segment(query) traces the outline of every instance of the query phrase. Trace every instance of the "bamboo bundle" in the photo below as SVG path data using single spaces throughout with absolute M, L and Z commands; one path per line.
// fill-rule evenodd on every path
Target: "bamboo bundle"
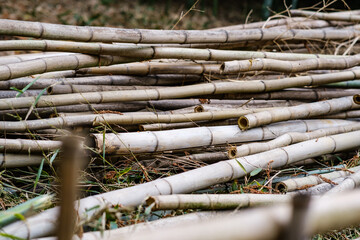
M 17 63 L 13 63 L 2 65 L 0 65 L 0 80 L 7 80 L 15 78 L 23 77 L 35 74 L 39 74 L 47 72 L 65 70 L 72 70 L 89 67 L 98 66 L 110 65 L 111 64 L 134 61 L 135 59 L 119 57 L 115 56 L 94 56 L 82 54 L 71 54 L 69 55 L 64 55 L 48 57 L 38 58 Z
M 287 203 L 291 201 L 291 197 L 286 195 L 248 194 L 231 194 L 233 195 L 225 194 L 193 194 L 189 195 L 181 194 L 177 194 L 175 195 L 149 196 L 146 200 L 146 204 L 151 207 L 153 211 L 156 210 L 184 209 L 202 209 L 206 210 L 223 209 L 232 209 L 250 207 L 265 205 L 271 205 L 277 203 Z
M 360 16 L 355 14 L 332 14 L 319 12 L 315 12 L 302 10 L 290 10 L 291 15 L 296 16 L 300 16 L 309 18 L 316 19 L 331 21 L 343 21 L 356 22 L 360 22 Z
M 311 131 L 311 129 L 318 129 L 320 122 L 314 121 L 308 121 L 304 122 L 298 121 L 292 121 L 267 126 L 267 128 L 255 128 L 248 131 L 241 131 L 236 125 L 230 126 L 207 127 L 203 127 L 180 129 L 160 131 L 146 132 L 112 133 L 104 134 L 93 134 L 94 145 L 96 150 L 100 153 L 104 151 L 108 154 L 118 154 L 135 153 L 154 152 L 178 149 L 182 149 L 222 144 L 227 143 L 234 143 L 265 140 L 275 138 L 291 130 L 299 132 Z M 325 121 L 322 121 L 324 127 L 333 125 L 333 122 L 329 125 L 325 125 Z M 305 131 L 304 123 L 309 127 Z
M 274 109 L 251 114 L 244 115 L 239 118 L 238 123 L 240 129 L 245 130 L 255 127 L 265 125 L 271 123 L 290 120 L 297 119 L 307 118 L 311 117 L 318 116 L 335 113 L 347 110 L 360 108 L 360 106 L 354 102 L 356 97 L 344 97 L 323 101 L 317 102 L 298 105 L 299 106 L 284 107 L 280 109 Z
M 292 87 L 297 87 L 318 85 L 348 80 L 352 80 L 360 74 L 360 70 L 353 70 L 335 73 L 314 75 L 263 81 L 243 81 L 233 82 L 207 83 L 188 86 L 174 87 L 163 89 L 134 90 L 120 91 L 110 91 L 98 93 L 76 93 L 64 95 L 44 96 L 40 97 L 37 102 L 36 97 L 26 97 L 19 99 L 0 99 L 0 110 L 4 110 L 11 109 L 31 107 L 36 102 L 36 107 L 59 106 L 83 103 L 103 103 L 123 101 L 132 101 L 155 100 L 166 99 L 181 98 L 213 94 L 236 93 L 257 93 L 267 91 L 271 91 L 280 90 Z
M 259 167 L 264 168 L 268 165 L 269 159 L 273 160 L 272 167 L 276 168 L 311 157 L 318 156 L 322 154 L 337 152 L 359 147 L 360 137 L 360 131 L 356 131 L 308 141 L 277 149 L 245 157 L 232 160 L 224 161 L 204 167 L 167 177 L 143 184 L 81 199 L 75 206 L 78 206 L 78 216 L 91 215 L 91 212 L 85 210 L 98 205 L 102 206 L 106 202 L 112 204 L 120 204 L 126 206 L 135 206 L 141 204 L 145 197 L 150 196 L 186 193 L 201 189 L 214 184 L 242 177 Z M 20 222 L 12 224 L 4 228 L 3 231 L 18 237 L 25 237 L 34 238 L 48 235 L 55 232 L 56 227 L 56 223 L 51 221 L 58 212 L 58 208 L 54 208 L 43 212 L 34 217 L 27 219 L 27 224 Z M 243 167 L 239 167 L 239 162 Z M 357 198 L 356 203 L 360 203 Z
M 42 155 L 26 154 L 16 154 L 4 153 L 0 153 L 0 168 L 10 168 L 28 166 L 35 165 L 39 165 L 44 157 Z M 0 144 L 1 146 L 0 152 L 1 151 L 2 151 L 4 146 Z
M 246 60 L 224 62 L 220 68 L 222 74 L 232 74 L 240 72 L 257 71 L 275 71 L 279 72 L 292 73 L 303 72 L 313 70 L 321 70 L 326 69 L 339 70 L 351 68 L 359 65 L 360 61 L 360 55 L 355 55 L 351 56 L 344 56 L 340 58 L 318 58 L 302 60 L 294 61 L 287 61 L 272 59 L 262 59 L 258 58 L 254 59 Z
M 341 192 L 352 190 L 355 188 L 359 187 L 360 183 L 360 170 L 359 168 L 356 172 L 346 177 L 343 181 L 333 188 L 329 190 L 326 194 L 332 194 L 336 193 Z
M 266 40 L 280 40 L 284 39 L 289 40 L 340 40 L 352 38 L 358 36 L 358 31 L 354 30 L 332 30 L 324 29 L 320 31 L 314 30 L 302 30 L 298 29 L 284 30 L 261 29 L 235 30 L 157 30 L 135 29 L 103 28 L 105 27 L 87 27 L 44 23 L 36 22 L 1 19 L 0 24 L 0 35 L 8 35 L 60 40 L 69 40 L 87 42 L 114 42 L 137 43 L 224 43 L 255 40 L 257 41 Z
M 15 152 L 20 152 L 18 151 L 27 152 L 32 152 L 30 151 L 39 152 L 46 152 L 58 149 L 60 149 L 61 145 L 61 141 L 41 140 L 37 140 L 15 139 L 0 139 L 0 147 L 1 145 L 0 151 L 3 152 L 8 152 L 6 151 Z M 4 156 L 4 162 L 6 157 L 7 156 Z
M 324 129 L 319 129 L 314 131 L 302 133 L 296 132 L 288 132 L 285 134 L 278 137 L 273 140 L 266 142 L 257 142 L 229 148 L 228 153 L 229 158 L 234 158 L 253 154 L 285 146 L 304 141 L 321 137 L 347 132 L 353 131 L 360 130 L 360 123 L 355 123 L 350 125 L 337 127 L 332 127 Z
M 314 175 L 308 176 L 306 177 L 289 179 L 278 183 L 276 185 L 276 189 L 280 191 L 285 192 L 293 191 L 299 189 L 300 189 L 304 186 L 309 185 L 316 185 L 325 182 L 323 179 L 327 179 L 331 180 L 343 177 L 349 176 L 352 172 L 360 170 L 360 166 L 356 166 L 358 167 L 351 168 L 349 169 L 350 171 L 345 170 L 332 172 L 331 173 L 321 174 L 321 177 Z

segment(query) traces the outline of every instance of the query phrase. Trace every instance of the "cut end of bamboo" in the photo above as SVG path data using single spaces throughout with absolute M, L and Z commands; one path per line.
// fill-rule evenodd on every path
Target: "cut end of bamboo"
M 198 105 L 194 107 L 194 111 L 195 113 L 204 112 L 204 107 L 202 105 Z
M 233 146 L 229 148 L 228 151 L 228 157 L 231 159 L 236 158 L 237 152 L 237 148 L 234 146 Z
M 156 199 L 153 197 L 151 196 L 145 199 L 145 201 L 146 205 L 150 207 L 152 209 L 157 205 L 156 203 Z
M 243 130 L 243 131 L 248 129 L 249 127 L 249 121 L 247 117 L 243 116 L 241 116 L 238 120 L 238 125 L 241 130 Z
M 355 103 L 360 105 L 360 94 L 357 94 L 353 96 L 353 100 Z
M 49 86 L 51 87 L 46 88 L 48 89 L 46 90 L 48 95 L 54 94 L 53 93 L 53 87 Z
M 220 74 L 223 74 L 225 70 L 225 63 L 224 63 L 220 65 Z
M 145 129 L 143 125 L 139 125 L 138 128 L 139 126 L 139 131 L 145 131 Z
M 288 190 L 286 185 L 281 182 L 280 182 L 276 184 L 275 189 L 279 191 L 280 192 L 287 192 L 287 190 Z

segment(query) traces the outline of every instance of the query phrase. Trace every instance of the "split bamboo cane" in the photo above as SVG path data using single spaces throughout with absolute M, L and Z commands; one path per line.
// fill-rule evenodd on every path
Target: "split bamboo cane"
M 351 171 L 344 170 L 331 172 L 332 173 L 321 174 L 321 177 L 314 175 L 308 176 L 306 177 L 289 179 L 278 183 L 276 185 L 276 189 L 283 192 L 287 192 L 296 190 L 308 185 L 316 185 L 325 182 L 324 180 L 330 179 L 329 180 L 337 179 L 337 178 L 349 176 L 352 172 L 360 170 L 360 166 L 348 169 Z
M 256 40 L 256 41 L 267 40 L 284 40 L 340 40 L 352 38 L 358 36 L 358 31 L 354 30 L 331 30 L 326 29 L 316 30 L 285 29 L 277 30 L 267 29 L 229 30 L 156 30 L 134 29 L 107 28 L 103 27 L 76 26 L 44 23 L 25 21 L 1 19 L 0 24 L 0 35 L 7 35 L 24 36 L 38 38 L 60 40 L 69 40 L 87 42 L 115 42 L 138 43 L 226 43 Z
M 213 94 L 236 93 L 256 93 L 270 91 L 280 90 L 292 87 L 297 87 L 317 85 L 355 79 L 360 76 L 360 70 L 353 70 L 327 74 L 322 74 L 264 81 L 243 81 L 233 82 L 207 83 L 188 86 L 174 87 L 163 89 L 134 90 L 120 91 L 113 91 L 94 93 L 76 93 L 63 95 L 45 96 L 40 97 L 37 102 L 36 107 L 60 106 L 84 103 L 103 103 L 125 101 L 131 101 L 154 100 L 181 98 Z M 25 97 L 20 99 L 0 99 L 0 110 L 23 108 L 30 107 L 35 103 L 37 97 Z
M 341 183 L 329 190 L 326 194 L 332 194 L 347 191 L 353 190 L 354 188 L 358 188 L 360 185 L 360 170 L 359 168 L 356 172 L 346 177 Z
M 158 210 L 193 209 L 215 210 L 224 209 L 233 209 L 259 206 L 276 204 L 277 203 L 290 203 L 291 197 L 286 195 L 250 194 L 177 194 L 175 195 L 149 196 L 146 200 L 146 204 L 151 207 L 152 211 Z
M 249 114 L 239 117 L 238 124 L 241 130 L 246 130 L 255 127 L 265 125 L 271 123 L 289 120 L 296 119 L 300 119 L 323 115 L 330 114 L 352 109 L 356 109 L 360 108 L 359 104 L 355 103 L 356 96 L 350 97 L 337 98 L 329 100 L 317 102 L 298 105 L 299 106 L 284 107 L 280 109 L 275 109 L 267 111 L 262 111 L 258 113 Z
M 307 158 L 329 153 L 338 152 L 359 147 L 360 139 L 360 131 L 356 131 L 307 141 L 289 146 L 245 157 L 232 160 L 224 161 L 186 172 L 135 186 L 110 192 L 88 197 L 80 200 L 74 205 L 78 207 L 78 216 L 83 217 L 84 215 L 91 216 L 92 212 L 86 210 L 105 203 L 116 204 L 120 204 L 126 206 L 136 206 L 142 203 L 145 197 L 150 196 L 186 193 L 205 188 L 218 183 L 225 182 L 242 177 L 259 167 L 263 168 L 267 168 L 269 160 L 273 160 L 271 167 L 277 168 L 287 164 L 293 163 Z M 15 236 L 25 238 L 25 237 L 34 238 L 53 234 L 56 229 L 56 223 L 50 220 L 55 218 L 58 213 L 58 208 L 54 208 L 43 212 L 34 217 L 28 218 L 26 224 L 23 222 L 18 222 L 5 227 L 2 231 Z M 325 212 L 329 213 L 329 209 L 344 210 L 337 207 L 331 208 L 327 208 Z M 276 211 L 276 216 L 284 216 L 277 211 Z M 358 200 L 358 196 L 356 196 L 356 203 L 360 204 Z M 349 206 L 343 203 L 338 206 Z M 354 212 L 353 207 L 350 212 Z M 339 223 L 338 218 L 335 222 Z M 323 208 L 319 207 L 317 211 Z M 315 223 L 320 220 L 316 219 Z M 341 216 L 345 216 L 342 212 Z M 333 200 L 333 197 L 328 200 Z M 249 218 L 246 218 L 247 223 Z
M 290 10 L 291 15 L 296 16 L 300 16 L 309 18 L 313 19 L 317 19 L 331 21 L 341 21 L 356 22 L 360 22 L 360 16 L 355 14 L 337 14 L 337 15 L 326 13 L 320 12 L 316 12 L 301 10 Z
M 159 131 L 145 132 L 113 133 L 99 134 L 93 134 L 94 145 L 96 150 L 100 153 L 113 154 L 143 153 L 146 152 L 155 152 L 178 149 L 195 148 L 193 147 L 208 146 L 229 143 L 235 143 L 273 139 L 292 130 L 299 132 L 311 131 L 310 129 L 314 127 L 309 126 L 305 131 L 303 123 L 309 124 L 314 123 L 316 128 L 320 122 L 314 121 L 308 121 L 304 122 L 294 121 L 287 122 L 270 125 L 265 128 L 257 128 L 247 131 L 242 131 L 236 126 L 203 127 L 180 129 Z M 332 124 L 326 126 L 331 126 Z
M 272 149 L 290 145 L 296 143 L 325 136 L 337 134 L 347 132 L 353 131 L 360 130 L 360 123 L 355 123 L 350 125 L 337 127 L 332 127 L 324 129 L 320 129 L 310 132 L 301 133 L 295 132 L 288 132 L 285 134 L 278 137 L 273 140 L 266 142 L 260 142 L 245 144 L 237 147 L 233 147 L 229 148 L 228 153 L 229 158 L 233 158 L 255 154 L 260 152 L 267 151 Z

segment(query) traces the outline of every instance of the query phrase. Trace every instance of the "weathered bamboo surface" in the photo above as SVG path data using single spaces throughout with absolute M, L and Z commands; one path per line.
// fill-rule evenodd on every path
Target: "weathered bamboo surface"
M 340 192 L 349 191 L 359 187 L 360 183 L 360 169 L 357 169 L 354 173 L 346 177 L 343 181 L 333 188 L 329 190 L 326 194 L 332 194 Z
M 0 168 L 8 168 L 21 167 L 26 166 L 39 165 L 44 157 L 45 156 L 40 155 L 26 154 L 22 154 L 0 153 Z
M 358 22 L 356 23 L 360 22 L 360 16 L 355 14 L 332 14 L 320 12 L 307 11 L 303 10 L 290 10 L 291 15 L 305 17 L 313 19 L 327 20 L 330 21 L 341 21 Z

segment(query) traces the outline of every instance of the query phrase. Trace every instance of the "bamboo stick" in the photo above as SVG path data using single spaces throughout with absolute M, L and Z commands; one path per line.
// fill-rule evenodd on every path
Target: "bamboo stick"
M 289 146 L 241 158 L 221 162 L 175 175 L 132 187 L 88 197 L 80 200 L 75 206 L 78 206 L 78 216 L 91 216 L 92 212 L 86 210 L 98 205 L 102 206 L 104 203 L 115 204 L 120 204 L 126 206 L 136 206 L 142 203 L 145 197 L 150 196 L 186 193 L 205 188 L 218 183 L 225 182 L 242 177 L 259 167 L 267 169 L 268 161 L 273 160 L 271 167 L 276 168 L 308 158 L 314 157 L 324 154 L 343 151 L 354 148 L 359 147 L 360 137 L 360 131 L 356 131 L 307 141 Z M 20 237 L 26 237 L 33 238 L 50 235 L 56 230 L 56 223 L 52 221 L 58 212 L 58 208 L 54 208 L 43 212 L 34 217 L 27 219 L 27 224 L 22 222 L 11 224 L 3 229 L 4 232 Z M 329 213 L 329 209 L 340 209 L 337 207 L 326 209 L 325 212 Z M 275 216 L 282 216 L 277 210 Z M 357 195 L 356 203 L 360 203 Z M 323 208 L 319 206 L 316 211 Z M 243 167 L 239 167 L 239 162 Z M 330 201 L 335 198 L 329 198 Z M 347 205 L 342 203 L 341 206 Z M 341 216 L 345 216 L 342 212 Z M 338 218 L 336 222 L 339 223 Z M 344 193 L 341 197 L 345 196 Z M 352 207 L 351 211 L 354 211 Z
M 345 88 L 360 88 L 360 80 L 351 80 L 353 81 L 348 81 L 336 83 L 328 84 L 322 86 L 324 87 L 328 87 Z
M 73 70 L 81 68 L 91 67 L 96 66 L 101 66 L 124 62 L 134 61 L 135 59 L 131 58 L 127 58 L 110 56 L 93 56 L 82 54 L 71 54 L 69 55 L 64 55 L 38 58 L 17 63 L 13 63 L 2 65 L 0 65 L 0 80 L 7 80 L 31 75 L 35 74 L 39 74 L 47 72 L 65 70 Z
M 300 54 L 288 53 L 268 52 L 246 51 L 216 50 L 212 49 L 177 48 L 173 47 L 139 46 L 133 46 L 118 44 L 87 43 L 63 41 L 42 40 L 10 40 L 6 41 L 0 41 L 0 50 L 27 50 L 50 51 L 71 52 L 98 55 L 112 55 L 143 59 L 189 59 L 196 60 L 219 61 L 223 61 L 240 60 L 258 58 L 266 58 L 282 60 L 297 60 L 313 58 L 338 58 L 342 59 L 343 57 L 334 55 L 310 54 Z
M 319 118 L 324 119 L 324 118 L 331 119 L 343 119 L 356 118 L 360 118 L 360 110 L 355 110 L 351 111 L 347 111 L 339 113 L 327 115 L 317 117 L 315 118 Z
M 337 14 L 337 15 L 326 13 L 320 12 L 316 12 L 301 10 L 290 10 L 291 15 L 296 16 L 300 16 L 309 18 L 313 19 L 317 19 L 331 21 L 341 21 L 356 22 L 360 22 L 360 16 L 355 14 Z
M 321 70 L 326 69 L 339 70 L 351 68 L 359 65 L 360 61 L 360 55 L 354 55 L 350 56 L 344 56 L 340 58 L 319 58 L 302 60 L 294 61 L 287 61 L 272 59 L 259 59 L 261 58 L 246 60 L 224 62 L 221 66 L 221 74 L 232 74 L 240 72 L 257 71 L 275 71 L 279 72 L 292 73 L 303 72 L 313 70 Z
M 36 152 L 46 152 L 58 149 L 62 148 L 61 147 L 61 141 L 43 140 L 38 140 L 16 139 L 0 139 L 0 152 L 9 152 L 7 151 L 14 152 L 29 152 L 33 151 Z M 5 161 L 5 156 L 3 161 Z M 10 158 L 13 156 L 9 156 Z M 36 159 L 38 158 L 33 158 Z
M 337 98 L 329 100 L 311 103 L 302 104 L 297 106 L 285 107 L 280 109 L 276 109 L 249 114 L 239 117 L 238 124 L 241 130 L 246 130 L 255 127 L 265 125 L 271 123 L 289 120 L 306 118 L 323 115 L 330 114 L 352 109 L 358 109 L 360 106 L 354 102 L 355 97 L 345 97 L 341 98 Z
M 18 91 L 12 90 L 0 90 L 0 99 L 5 98 L 16 98 L 19 93 Z M 24 92 L 19 96 L 17 97 L 26 97 L 37 96 L 43 91 L 41 90 L 28 90 Z M 47 93 L 45 92 L 41 95 L 47 95 Z
M 208 121 L 187 122 L 185 123 L 163 123 L 143 124 L 139 125 L 139 130 L 142 131 L 153 131 L 166 130 L 173 129 L 186 128 L 202 126 L 216 126 L 229 125 L 233 125 L 237 124 L 237 119 L 226 119 L 228 120 Z
M 177 194 L 175 195 L 149 196 L 146 200 L 146 204 L 151 207 L 152 210 L 160 210 L 195 209 L 213 210 L 226 209 L 234 209 L 267 205 L 271 205 L 277 203 L 287 203 L 291 201 L 291 197 L 286 195 L 248 194 Z
M 301 40 L 305 39 L 312 40 L 339 40 L 352 38 L 357 36 L 358 32 L 354 30 L 329 30 L 325 29 L 319 30 L 298 30 L 300 29 L 284 30 L 259 29 L 237 30 L 172 30 L 156 30 L 134 29 L 128 29 L 81 26 L 77 26 L 54 24 L 15 20 L 1 19 L 0 24 L 0 35 L 10 35 L 59 40 L 68 40 L 88 42 L 115 42 L 138 43 L 223 43 L 255 40 L 259 41 L 264 40 L 280 40 L 284 39 L 289 40 Z
M 4 153 L 0 153 L 0 168 L 8 168 L 21 167 L 35 165 L 39 165 L 44 157 L 42 155 L 26 154 L 18 154 Z M 0 151 L 2 151 L 2 145 Z
M 212 94 L 237 93 L 254 93 L 259 92 L 280 90 L 292 87 L 296 87 L 317 85 L 355 79 L 360 75 L 360 70 L 353 70 L 351 71 L 344 71 L 336 73 L 305 76 L 263 81 L 243 81 L 233 82 L 207 83 L 188 86 L 175 87 L 163 89 L 134 90 L 120 91 L 112 91 L 97 93 L 76 93 L 63 95 L 45 96 L 40 97 L 37 102 L 36 107 L 59 106 L 83 103 L 101 103 L 125 101 L 157 100 L 164 99 L 182 98 Z M 31 107 L 37 99 L 34 97 L 25 97 L 20 99 L 0 99 L 0 110 L 2 110 Z
M 348 191 L 352 190 L 360 186 L 360 170 L 359 168 L 356 172 L 346 177 L 342 182 L 335 186 L 326 193 L 327 194 L 332 194 L 341 192 Z
M 254 128 L 253 131 L 242 131 L 236 126 L 202 127 L 182 129 L 147 132 L 114 133 L 102 134 L 92 134 L 94 147 L 99 153 L 114 154 L 140 153 L 149 152 L 156 152 L 177 149 L 182 149 L 213 145 L 265 140 L 274 138 L 286 133 L 291 129 L 297 129 L 293 131 L 301 132 L 310 131 L 310 126 L 305 130 L 302 122 L 296 121 L 291 122 L 286 122 L 282 124 L 278 124 L 270 125 L 266 128 Z M 316 125 L 321 122 L 312 121 L 312 122 L 307 121 L 306 124 L 313 123 Z M 334 123 L 330 123 L 329 127 Z
M 317 195 L 322 195 L 330 190 L 336 186 L 338 186 L 329 183 L 323 182 L 325 183 L 322 183 L 306 189 L 289 192 L 285 193 L 288 195 L 304 194 Z M 346 178 L 339 177 L 341 178 L 337 178 L 330 181 L 334 182 L 336 184 L 340 184 Z
M 5 56 L 1 56 L 0 59 L 0 65 L 2 65 L 14 63 L 20 63 L 25 61 L 32 60 L 40 58 L 49 57 L 57 57 L 62 56 L 73 55 L 73 53 L 69 53 L 53 52 L 42 52 L 44 53 L 39 53 L 21 54 Z
M 351 171 L 337 171 L 329 173 L 323 174 L 321 174 L 322 178 L 317 175 L 313 175 L 301 178 L 296 178 L 290 179 L 277 183 L 275 188 L 280 191 L 285 192 L 293 191 L 299 189 L 304 186 L 309 185 L 316 185 L 325 182 L 323 179 L 327 179 L 332 180 L 337 178 L 349 176 L 352 172 L 357 171 L 360 169 L 360 166 L 348 169 Z
M 324 129 L 319 129 L 314 131 L 302 133 L 294 132 L 288 132 L 278 137 L 273 140 L 266 142 L 259 142 L 246 144 L 236 147 L 230 147 L 228 151 L 229 158 L 233 158 L 255 154 L 260 152 L 267 151 L 272 149 L 290 145 L 299 142 L 317 138 L 341 133 L 353 131 L 360 130 L 360 123 L 355 123 L 350 125 L 337 127 L 332 127 Z

